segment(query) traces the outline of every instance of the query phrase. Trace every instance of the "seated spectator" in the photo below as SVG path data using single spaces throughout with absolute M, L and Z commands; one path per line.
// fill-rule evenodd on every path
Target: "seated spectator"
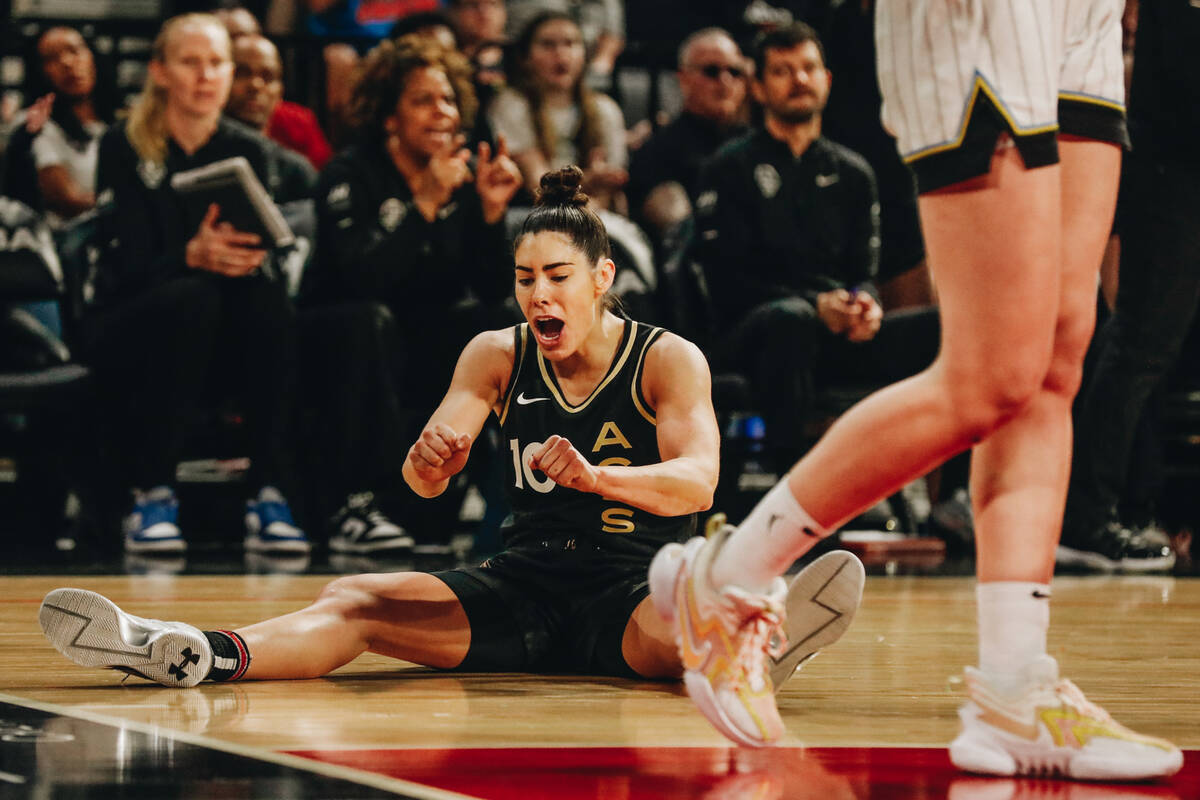
M 815 31 L 800 23 L 761 36 L 753 49 L 757 75 L 751 82 L 752 95 L 763 107 L 763 125 L 723 147 L 704 169 L 698 185 L 696 253 L 704 268 L 718 325 L 711 356 L 717 369 L 746 372 L 767 424 L 769 438 L 782 446 L 789 461 L 804 444 L 804 429 L 819 381 L 842 380 L 883 384 L 916 372 L 931 363 L 937 348 L 937 317 L 930 311 L 884 317 L 871 282 L 877 269 L 879 225 L 874 175 L 862 157 L 821 136 L 821 114 L 832 82 Z
M 307 552 L 309 545 L 280 490 L 287 480 L 284 439 L 288 428 L 294 376 L 295 314 L 270 253 L 256 235 L 235 229 L 213 204 L 200 220 L 190 217 L 171 186 L 171 175 L 233 156 L 244 157 L 275 200 L 287 199 L 274 159 L 279 149 L 259 134 L 221 116 L 233 78 L 230 39 L 224 27 L 210 14 L 190 14 L 168 19 L 155 40 L 145 85 L 126 120 L 110 129 L 100 144 L 97 183 L 102 194 L 110 194 L 116 211 L 111 220 L 118 247 L 97 275 L 95 304 L 84 320 L 85 353 L 98 378 L 102 419 L 111 424 L 120 440 L 111 443 L 114 462 L 133 487 L 133 505 L 124 522 L 126 550 L 137 552 L 178 552 L 186 547 L 178 525 L 178 506 L 172 486 L 190 418 L 200 398 L 208 394 L 210 362 L 239 398 L 249 438 L 251 498 L 245 507 L 247 549 Z
M 111 120 L 111 108 L 98 98 L 96 90 L 96 66 L 91 50 L 77 30 L 66 27 L 54 27 L 45 31 L 38 40 L 37 49 L 42 71 L 50 89 L 49 114 L 39 129 L 26 128 L 42 206 L 51 228 L 62 228 L 66 222 L 94 206 L 96 161 L 100 138 Z
M 682 111 L 672 122 L 657 131 L 631 155 L 630 181 L 626 193 L 634 217 L 647 223 L 646 228 L 660 232 L 690 215 L 695 198 L 694 190 L 702 162 L 712 156 L 722 144 L 745 133 L 747 62 L 731 35 L 719 28 L 705 28 L 688 36 L 678 50 L 678 75 L 683 101 Z
M 1200 207 L 1200 156 L 1194 147 L 1194 123 L 1200 122 L 1200 66 L 1195 47 L 1200 25 L 1200 10 L 1185 2 L 1147 3 L 1126 11 L 1126 36 L 1136 30 L 1135 54 L 1130 92 L 1129 125 L 1133 149 L 1124 162 L 1117 225 L 1120 238 L 1120 267 L 1114 314 L 1097 334 L 1094 372 L 1082 390 L 1075 409 L 1074 456 L 1057 563 L 1061 566 L 1108 572 L 1163 572 L 1175 566 L 1175 555 L 1165 534 L 1145 517 L 1138 519 L 1130 503 L 1131 485 L 1142 474 L 1155 472 L 1153 460 L 1137 454 L 1138 423 L 1193 333 L 1200 304 L 1200 244 L 1194 223 Z
M 322 174 L 317 192 L 319 253 L 305 286 L 305 296 L 316 302 L 375 301 L 392 311 L 402 347 L 396 367 L 406 389 L 403 400 L 414 428 L 432 412 L 451 376 L 457 354 L 476 331 L 506 323 L 502 306 L 511 286 L 511 263 L 503 221 L 511 198 L 520 186 L 520 174 L 501 139 L 496 149 L 481 143 L 472 169 L 462 133 L 476 110 L 466 58 L 422 37 L 408 36 L 381 43 L 367 55 L 351 98 L 360 137 L 354 145 L 336 155 Z
M 545 12 L 557 12 L 568 17 L 579 27 L 586 51 L 590 56 L 586 72 L 586 82 L 592 88 L 603 89 L 610 84 L 616 60 L 625 47 L 625 8 L 621 0 L 508 0 L 507 21 L 509 34 L 514 38 L 538 16 Z
M 304 473 L 308 510 L 317 518 L 329 520 L 329 545 L 334 551 L 367 554 L 411 548 L 412 540 L 376 503 L 374 487 L 390 479 L 399 480 L 399 464 L 392 475 L 387 469 L 388 442 L 401 449 L 398 403 L 391 378 L 395 332 L 388 311 L 372 303 L 344 303 L 304 309 L 299 316 L 299 381 L 305 401 L 303 424 L 316 433 L 304 438 L 300 452 L 309 468 Z M 270 112 L 279 106 L 282 87 L 278 52 L 270 41 L 257 34 L 244 34 L 233 41 L 235 72 L 226 113 L 269 135 L 266 121 L 279 119 Z M 302 162 L 302 169 L 312 177 L 306 184 L 310 189 L 317 179 L 310 164 L 290 149 L 280 154 L 281 163 Z M 301 106 L 293 106 L 304 113 L 319 135 L 312 113 Z M 321 137 L 322 160 L 329 160 L 328 144 Z M 311 207 L 297 211 L 312 223 Z M 311 257 L 311 249 L 304 249 L 299 255 Z
M 486 46 L 504 41 L 507 14 L 504 0 L 449 0 L 447 9 L 457 40 L 459 48 L 468 58 L 475 59 L 477 53 Z
M 608 96 L 591 91 L 583 83 L 585 50 L 581 29 L 567 14 L 547 11 L 534 17 L 513 44 L 512 87 L 501 92 L 487 111 L 492 130 L 508 140 L 529 192 L 534 192 L 544 172 L 574 163 L 585 167 L 585 190 L 597 206 L 610 209 L 628 178 L 624 118 L 618 105 Z
M 495 137 L 488 120 L 487 112 L 496 97 L 506 84 L 504 51 L 507 41 L 504 30 L 507 17 L 504 0 L 450 0 L 447 10 L 460 50 L 470 61 L 473 69 L 472 80 L 479 108 L 469 140 L 473 142 L 494 141 Z
M 260 35 L 251 33 L 235 37 L 233 43 L 234 77 L 226 113 L 290 150 L 303 155 L 316 170 L 322 169 L 333 153 L 318 124 L 314 113 L 304 106 L 283 100 L 282 65 L 277 48 L 271 41 Z

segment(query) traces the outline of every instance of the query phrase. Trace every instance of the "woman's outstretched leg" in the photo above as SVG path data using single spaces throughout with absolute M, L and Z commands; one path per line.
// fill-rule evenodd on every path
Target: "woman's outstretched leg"
M 184 623 L 140 618 L 127 613 L 99 594 L 76 588 L 56 589 L 45 596 L 38 617 L 47 639 L 69 659 L 83 666 L 114 668 L 173 687 L 191 687 L 204 680 L 314 678 L 342 666 L 367 650 L 418 664 L 447 668 L 459 665 L 470 647 L 471 631 L 465 611 L 453 591 L 441 580 L 424 572 L 364 575 L 340 578 L 327 585 L 313 604 L 302 610 L 236 630 L 204 631 Z

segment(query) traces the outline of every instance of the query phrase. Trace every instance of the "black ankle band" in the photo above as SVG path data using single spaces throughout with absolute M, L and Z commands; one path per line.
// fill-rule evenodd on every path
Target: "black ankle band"
M 221 682 L 241 679 L 250 665 L 251 656 L 243 638 L 233 631 L 222 630 L 203 632 L 212 647 L 214 658 L 213 666 L 206 679 Z

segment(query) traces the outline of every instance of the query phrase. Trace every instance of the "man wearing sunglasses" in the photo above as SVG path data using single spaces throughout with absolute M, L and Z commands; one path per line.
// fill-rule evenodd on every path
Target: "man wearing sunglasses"
M 652 230 L 661 231 L 690 214 L 696 181 L 702 162 L 714 154 L 721 145 L 745 132 L 746 60 L 729 33 L 720 28 L 706 28 L 690 34 L 679 48 L 678 77 L 683 99 L 682 111 L 676 119 L 653 134 L 631 157 L 630 182 L 626 189 L 632 212 Z

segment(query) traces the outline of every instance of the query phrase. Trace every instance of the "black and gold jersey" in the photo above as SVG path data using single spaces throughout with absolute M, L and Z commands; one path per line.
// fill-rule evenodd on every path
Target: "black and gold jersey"
M 506 487 L 512 513 L 503 530 L 506 545 L 535 545 L 550 538 L 570 537 L 611 552 L 652 556 L 662 544 L 691 536 L 696 526 L 696 514 L 667 518 L 590 493 L 559 486 L 541 472 L 530 468 L 529 459 L 552 434 L 565 437 L 591 464 L 637 466 L 660 463 L 655 414 L 641 392 L 641 374 L 647 352 L 664 330 L 626 319 L 623 335 L 608 371 L 588 397 L 576 404 L 569 403 L 559 385 L 550 363 L 543 357 L 525 323 L 514 327 L 515 362 L 499 416 L 503 439 Z

